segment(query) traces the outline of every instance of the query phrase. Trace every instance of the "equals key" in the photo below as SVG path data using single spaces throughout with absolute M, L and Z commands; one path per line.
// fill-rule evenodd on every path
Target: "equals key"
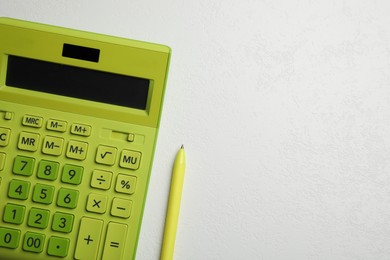
M 102 260 L 122 259 L 123 255 L 123 246 L 120 246 L 126 243 L 127 231 L 127 225 L 113 222 L 110 222 L 108 225 L 106 240 L 105 240 Z

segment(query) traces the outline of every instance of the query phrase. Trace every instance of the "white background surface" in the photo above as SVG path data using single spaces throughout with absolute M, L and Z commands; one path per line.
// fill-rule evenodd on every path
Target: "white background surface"
M 337 259 L 390 259 L 390 5 L 390 1 L 320 1 L 198 0 L 194 1 L 172 0 L 92 0 L 50 0 L 42 1 L 0 0 L 0 15 L 170 45 L 173 52 L 159 137 L 139 245 L 137 259 L 159 259 L 173 157 L 181 144 L 185 145 L 188 161 L 175 254 L 175 259 Z

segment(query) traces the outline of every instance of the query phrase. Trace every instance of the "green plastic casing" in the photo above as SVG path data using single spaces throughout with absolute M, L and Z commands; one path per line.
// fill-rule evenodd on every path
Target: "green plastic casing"
M 122 259 L 135 259 L 137 246 L 157 138 L 170 57 L 171 49 L 166 46 L 69 29 L 6 18 L 0 18 L 0 129 L 10 129 L 8 144 L 0 146 L 0 154 L 3 158 L 3 165 L 0 169 L 0 228 L 13 229 L 21 232 L 17 248 L 0 247 L 0 259 L 74 259 L 77 245 L 81 219 L 89 218 L 103 221 L 103 226 L 95 259 L 103 259 L 109 223 L 118 223 L 127 225 L 126 239 L 122 249 Z M 6 85 L 7 62 L 10 55 L 45 61 L 93 70 L 146 79 L 150 81 L 146 106 L 144 110 L 29 90 Z M 94 62 L 61 56 L 64 43 L 92 48 L 100 50 L 99 62 Z M 59 258 L 48 255 L 48 240 L 52 237 L 68 238 L 70 242 L 67 257 Z M 63 183 L 61 179 L 61 173 L 65 163 L 83 167 L 82 182 L 78 185 Z M 58 193 L 59 188 L 67 188 L 79 191 L 77 207 L 73 209 L 63 208 L 57 205 Z M 53 215 L 58 212 L 74 215 L 72 231 L 68 233 L 54 231 L 52 227 Z M 58 177 L 54 180 L 39 179 L 37 173 L 38 165 L 42 159 L 59 163 Z M 36 159 L 32 176 L 23 176 L 13 173 L 14 161 L 18 155 Z M 51 205 L 33 202 L 33 189 L 38 184 L 54 186 L 54 197 Z M 29 212 L 34 208 L 48 210 L 50 214 L 47 228 L 39 229 L 28 225 Z M 110 188 L 105 191 L 91 187 L 92 173 L 95 169 L 112 172 Z M 23 200 L 9 197 L 10 181 L 15 179 L 31 183 L 27 199 Z M 45 238 L 41 252 L 30 252 L 23 249 L 24 239 L 27 232 L 43 234 Z M 111 214 L 112 202 L 115 197 L 132 201 L 130 218 L 115 217 Z M 4 210 L 7 204 L 22 205 L 25 209 L 22 224 L 16 224 L 5 221 Z M 87 211 L 88 196 L 92 193 L 107 196 L 107 204 L 103 214 Z M 64 144 L 60 155 L 45 154 L 42 150 L 46 136 L 64 139 Z M 140 154 L 138 169 L 128 169 L 120 165 L 122 150 L 133 151 Z M 70 141 L 86 143 L 88 151 L 84 160 L 67 157 Z M 21 133 L 32 133 L 39 135 L 37 151 L 20 150 Z M 99 146 L 111 147 L 117 150 L 114 165 L 98 164 L 98 156 L 105 157 L 97 151 Z M 120 185 L 126 190 L 126 182 L 118 183 L 118 175 L 127 175 L 136 177 L 135 190 L 133 194 L 125 194 L 117 191 L 116 187 Z M 48 127 L 49 120 L 58 120 L 66 123 L 66 130 L 62 132 L 50 131 Z M 73 124 L 90 126 L 90 135 L 86 136 L 70 133 Z M 41 119 L 40 126 L 23 125 L 26 116 Z M 108 85 L 107 92 L 111 91 Z

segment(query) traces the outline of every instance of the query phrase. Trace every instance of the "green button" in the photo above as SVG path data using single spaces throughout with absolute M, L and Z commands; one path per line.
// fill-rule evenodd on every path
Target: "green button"
M 31 176 L 33 173 L 34 169 L 35 159 L 33 158 L 22 156 L 17 156 L 15 159 L 13 167 L 13 173 L 15 174 L 27 176 Z
M 57 206 L 62 207 L 74 209 L 77 205 L 77 203 L 79 192 L 75 190 L 63 188 L 61 188 L 58 193 L 57 202 Z
M 25 200 L 28 198 L 30 186 L 30 183 L 26 181 L 16 180 L 11 180 L 9 185 L 8 196 L 11 198 L 23 200 Z
M 65 183 L 71 184 L 78 185 L 81 183 L 83 174 L 83 167 L 74 165 L 66 164 L 63 169 L 61 181 Z
M 23 250 L 31 252 L 39 253 L 43 251 L 43 249 L 45 241 L 45 235 L 43 234 L 35 233 L 31 232 L 27 232 L 24 237 Z
M 54 187 L 49 185 L 40 184 L 36 184 L 34 188 L 33 196 L 32 200 L 35 202 L 45 204 L 51 204 L 53 200 L 54 194 Z
M 70 242 L 69 239 L 58 237 L 54 237 L 54 236 L 49 239 L 47 254 L 53 256 L 61 257 L 65 257 L 67 256 Z
M 37 208 L 31 208 L 28 218 L 28 223 L 27 221 L 28 226 L 33 227 L 44 229 L 48 226 L 50 213 L 48 210 L 45 210 Z
M 22 223 L 24 219 L 25 211 L 25 207 L 20 205 L 11 204 L 7 204 L 5 207 L 4 211 L 3 220 L 4 222 L 16 224 L 22 224 Z
M 20 234 L 21 234 L 20 230 L 5 228 L 1 228 L 0 226 L 0 247 L 12 248 L 13 249 L 17 248 L 19 246 Z
M 70 233 L 72 231 L 73 225 L 74 216 L 70 214 L 62 213 L 58 212 L 54 214 L 52 226 L 52 230 L 55 231 L 66 233 Z
M 56 180 L 57 178 L 59 167 L 59 163 L 51 161 L 41 160 L 39 163 L 37 175 L 38 178 L 49 180 Z

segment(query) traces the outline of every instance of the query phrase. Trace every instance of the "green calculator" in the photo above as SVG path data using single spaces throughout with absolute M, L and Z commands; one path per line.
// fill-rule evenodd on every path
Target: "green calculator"
M 135 259 L 136 251 L 156 143 L 170 57 L 170 48 L 162 45 L 131 40 L 0 17 L 0 259 L 15 259 L 19 260 L 36 259 L 101 259 L 108 260 Z

